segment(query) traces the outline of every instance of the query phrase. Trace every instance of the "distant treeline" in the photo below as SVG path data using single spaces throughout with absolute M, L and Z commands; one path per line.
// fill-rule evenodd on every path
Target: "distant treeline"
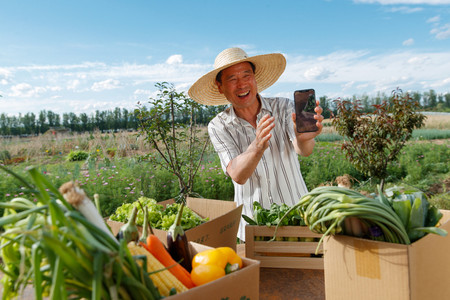
M 115 108 L 114 110 L 100 111 L 98 110 L 91 114 L 83 113 L 78 115 L 74 113 L 63 113 L 62 116 L 49 110 L 41 110 L 38 115 L 33 113 L 19 114 L 19 116 L 8 116 L 4 113 L 0 114 L 0 136 L 6 136 L 37 135 L 45 133 L 50 129 L 67 129 L 73 132 L 88 132 L 96 130 L 104 131 L 136 130 L 139 124 L 134 110 Z M 420 109 L 430 111 L 450 111 L 450 93 L 438 94 L 433 90 L 422 94 L 418 92 L 413 92 L 409 94 L 412 99 L 420 103 Z M 196 113 L 198 124 L 207 125 L 210 120 L 218 113 L 226 108 L 226 106 L 205 106 L 201 105 Z M 341 99 L 344 100 L 358 100 L 366 112 L 373 111 L 373 105 L 379 104 L 385 100 L 389 100 L 390 96 L 383 93 L 379 93 L 374 97 L 370 97 L 366 95 L 359 97 L 353 96 L 353 99 Z M 324 110 L 323 114 L 325 118 L 329 118 L 332 113 L 336 113 L 335 99 L 330 99 L 325 96 L 319 98 L 320 104 Z M 175 117 L 180 121 L 188 120 L 188 116 L 179 115 Z

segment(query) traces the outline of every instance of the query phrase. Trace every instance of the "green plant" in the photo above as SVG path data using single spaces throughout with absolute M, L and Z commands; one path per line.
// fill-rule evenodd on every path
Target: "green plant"
M 70 161 L 81 161 L 86 160 L 89 156 L 90 155 L 86 152 L 82 150 L 77 150 L 75 151 L 71 151 L 67 156 L 67 160 Z
M 387 169 L 389 163 L 395 161 L 400 151 L 411 137 L 414 128 L 420 128 L 424 123 L 425 116 L 414 111 L 420 105 L 407 94 L 403 94 L 400 90 L 396 90 L 388 101 L 384 101 L 378 105 L 374 105 L 375 109 L 374 113 L 364 113 L 360 101 L 336 101 L 338 114 L 333 118 L 332 122 L 338 133 L 345 137 L 342 148 L 345 152 L 348 159 L 359 171 L 371 177 L 379 179 L 381 188 L 383 190 L 385 178 L 388 176 Z
M 344 153 L 340 150 L 340 143 L 321 142 L 317 142 L 314 153 L 307 157 L 299 157 L 302 174 L 308 189 L 311 189 L 327 182 L 332 182 L 339 176 L 347 174 L 355 178 L 359 181 L 366 180 L 367 178 L 357 170 L 355 168 L 346 158 Z
M 106 151 L 106 152 L 110 157 L 114 157 L 116 153 L 116 149 L 114 148 L 108 148 Z
M 221 168 L 220 161 L 217 155 L 214 161 L 205 162 L 201 165 L 194 182 L 194 190 L 200 193 L 203 197 L 211 199 L 229 200 L 233 200 L 234 194 L 234 189 L 233 184 L 230 177 L 226 176 Z
M 182 92 L 180 93 L 176 91 L 172 84 L 164 82 L 155 84 L 159 91 L 157 98 L 150 98 L 148 110 L 145 106 L 139 104 L 139 108 L 135 112 L 140 123 L 139 130 L 139 134 L 145 137 L 146 141 L 159 155 L 161 159 L 154 159 L 153 162 L 157 165 L 172 172 L 177 178 L 180 189 L 185 196 L 193 193 L 194 179 L 198 170 L 207 146 L 210 140 L 205 133 L 202 138 L 198 136 L 199 132 L 196 121 L 196 111 L 197 113 L 201 105 L 190 99 Z
M 9 151 L 7 150 L 1 150 L 0 153 L 0 162 L 5 163 L 7 163 L 10 159 L 11 161 L 11 156 Z

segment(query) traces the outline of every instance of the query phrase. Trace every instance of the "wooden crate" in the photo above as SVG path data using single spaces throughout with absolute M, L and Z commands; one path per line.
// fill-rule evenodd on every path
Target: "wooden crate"
M 318 243 L 322 235 L 314 233 L 306 226 L 283 226 L 278 228 L 277 235 L 279 239 L 283 238 L 283 240 L 269 241 L 273 236 L 275 231 L 275 226 L 260 226 L 246 225 L 246 241 L 245 243 L 246 257 L 261 261 L 261 267 L 272 268 L 285 268 L 308 269 L 324 269 L 323 249 L 321 245 L 317 256 L 315 253 Z M 287 241 L 290 236 L 299 239 L 296 241 Z

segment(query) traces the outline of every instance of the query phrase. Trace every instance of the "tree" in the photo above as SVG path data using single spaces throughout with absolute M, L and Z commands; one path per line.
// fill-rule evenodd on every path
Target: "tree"
M 47 114 L 45 110 L 41 110 L 43 111 L 40 111 L 37 122 L 39 130 L 38 128 L 38 132 L 40 133 L 43 133 L 47 131 L 48 129 L 49 128 L 47 122 L 46 124 Z
M 395 161 L 400 151 L 406 142 L 411 137 L 413 129 L 421 127 L 424 123 L 425 116 L 414 111 L 420 105 L 411 99 L 408 94 L 403 95 L 402 91 L 397 89 L 393 94 L 389 101 L 384 100 L 378 105 L 374 105 L 375 111 L 372 113 L 363 113 L 360 101 L 351 102 L 347 101 L 338 102 L 338 114 L 333 118 L 332 123 L 335 127 L 338 133 L 345 137 L 342 148 L 350 162 L 360 171 L 364 174 L 376 178 L 380 180 L 380 187 L 382 191 L 384 187 L 384 181 L 387 176 L 387 171 L 388 163 Z
M 445 107 L 450 108 L 450 93 L 446 93 L 444 96 L 445 100 L 444 103 Z
M 145 137 L 146 141 L 159 155 L 160 159 L 153 159 L 155 164 L 172 172 L 177 177 L 180 188 L 182 199 L 187 195 L 195 194 L 192 189 L 194 184 L 194 179 L 199 168 L 207 146 L 209 142 L 209 138 L 206 133 L 200 138 L 196 118 L 200 105 L 185 95 L 184 92 L 177 92 L 172 84 L 165 82 L 155 84 L 159 91 L 157 98 L 150 98 L 149 103 L 151 107 L 148 108 L 139 103 L 136 112 L 137 117 L 139 121 L 139 134 Z M 176 112 L 178 112 L 183 116 L 188 116 L 189 121 L 187 124 L 180 121 L 180 118 L 176 119 Z
M 89 125 L 89 118 L 87 114 L 85 113 L 81 113 L 79 119 L 81 123 L 81 131 L 90 131 L 91 129 Z
M 22 123 L 24 127 L 24 133 L 29 134 L 34 134 L 35 132 L 36 123 L 35 120 L 36 117 L 34 113 L 27 113 L 22 119 Z
M 329 101 L 328 101 L 326 96 L 323 96 L 319 98 L 320 106 L 322 107 L 323 111 L 322 116 L 327 119 L 328 118 L 331 116 L 331 112 L 329 104 Z

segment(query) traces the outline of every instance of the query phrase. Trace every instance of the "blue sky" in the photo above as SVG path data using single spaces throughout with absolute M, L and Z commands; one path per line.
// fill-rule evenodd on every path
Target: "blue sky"
M 287 69 L 276 84 L 262 93 L 266 96 L 282 96 L 291 98 L 295 89 L 314 88 L 317 95 L 331 98 L 370 95 L 380 92 L 388 94 L 398 87 L 405 91 L 428 91 L 433 88 L 437 93 L 450 92 L 450 0 L 258 0 L 238 0 L 218 1 L 214 0 L 102 1 L 0 0 L 0 109 L 0 113 L 15 115 L 48 110 L 61 114 L 66 112 L 83 113 L 112 109 L 116 107 L 134 109 L 138 101 L 143 102 L 156 95 L 155 83 L 165 81 L 173 83 L 179 91 L 186 91 L 200 76 L 211 70 L 216 55 L 225 48 L 236 46 L 241 47 L 250 55 L 280 52 L 287 57 Z

